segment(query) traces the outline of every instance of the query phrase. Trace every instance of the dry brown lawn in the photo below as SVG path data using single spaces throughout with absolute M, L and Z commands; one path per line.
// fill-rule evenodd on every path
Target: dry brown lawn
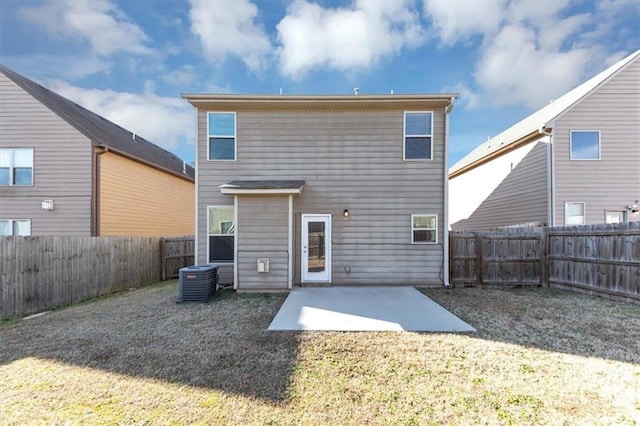
M 385 332 L 266 332 L 267 326 L 284 299 L 285 295 L 237 295 L 232 292 L 209 304 L 174 304 L 177 288 L 174 281 L 62 309 L 43 316 L 0 327 L 0 424 L 25 424 L 328 424 L 332 425 L 365 424 L 571 424 L 640 424 L 640 306 L 575 294 L 541 289 L 485 290 L 475 289 L 425 290 L 428 295 L 477 328 L 478 333 L 470 335 Z

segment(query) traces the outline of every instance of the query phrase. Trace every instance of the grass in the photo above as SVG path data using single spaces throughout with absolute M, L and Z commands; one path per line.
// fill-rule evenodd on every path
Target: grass
M 640 424 L 640 310 L 638 306 L 581 295 L 540 289 L 488 290 L 471 289 L 425 290 L 426 294 L 474 326 L 479 332 L 472 335 L 382 332 L 266 332 L 266 328 L 286 296 L 281 294 L 243 295 L 227 292 L 210 304 L 175 304 L 177 289 L 174 281 L 71 307 L 0 328 L 0 411 L 3 424 L 250 424 L 273 425 L 296 424 L 576 424 Z

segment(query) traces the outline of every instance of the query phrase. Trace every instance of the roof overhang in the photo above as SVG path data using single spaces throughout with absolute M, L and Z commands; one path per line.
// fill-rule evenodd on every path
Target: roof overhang
M 245 181 L 233 181 L 219 186 L 222 194 L 229 195 L 253 194 L 254 195 L 294 195 L 301 194 L 305 181 L 301 180 L 247 180 Z
M 182 94 L 181 96 L 196 107 L 204 109 L 215 110 L 264 110 L 268 109 L 293 110 L 380 109 L 394 109 L 449 108 L 458 95 L 454 93 L 439 94 L 379 95 L 238 95 L 212 94 Z

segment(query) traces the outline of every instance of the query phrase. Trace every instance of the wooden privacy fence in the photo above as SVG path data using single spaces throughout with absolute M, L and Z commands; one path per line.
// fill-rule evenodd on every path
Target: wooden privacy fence
M 528 229 L 524 232 L 518 229 L 511 229 L 505 232 L 450 232 L 450 282 L 456 285 L 541 285 L 542 255 L 541 234 Z
M 457 285 L 540 285 L 584 291 L 591 293 L 640 300 L 640 221 L 635 223 L 591 225 L 567 227 L 510 229 L 485 232 L 450 232 L 450 282 Z
M 174 275 L 165 268 L 170 262 L 163 257 L 163 247 L 168 247 L 163 238 L 149 237 L 0 237 L 0 319 L 4 319 L 39 312 L 90 298 L 125 290 L 158 281 L 165 275 Z M 170 248 L 165 253 L 171 252 L 172 259 L 178 259 L 177 248 Z M 185 239 L 181 247 L 189 246 Z
M 161 266 L 162 275 L 161 279 L 165 280 L 169 278 L 177 278 L 179 275 L 179 270 L 184 267 L 194 265 L 194 237 L 180 237 L 178 238 L 163 238 L 160 243 L 161 245 L 161 250 L 162 268 Z

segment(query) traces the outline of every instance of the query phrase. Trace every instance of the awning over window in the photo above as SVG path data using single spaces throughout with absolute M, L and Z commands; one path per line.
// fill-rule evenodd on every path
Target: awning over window
M 230 195 L 247 194 L 301 194 L 305 181 L 299 180 L 248 180 L 246 181 L 232 181 L 220 186 L 221 193 Z

